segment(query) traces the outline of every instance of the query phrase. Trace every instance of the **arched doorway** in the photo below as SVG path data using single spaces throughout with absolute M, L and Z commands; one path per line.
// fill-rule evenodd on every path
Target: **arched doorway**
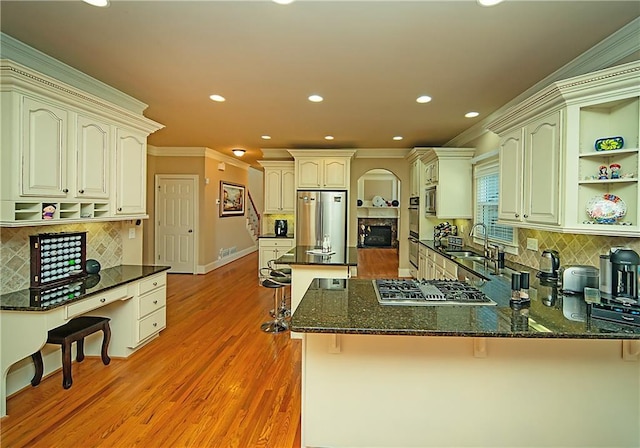
M 401 187 L 399 178 L 393 173 L 385 169 L 373 169 L 368 171 L 358 179 L 357 188 L 358 201 L 357 216 L 358 277 L 367 278 L 386 278 L 398 276 L 399 251 L 398 231 L 400 214 L 399 209 Z

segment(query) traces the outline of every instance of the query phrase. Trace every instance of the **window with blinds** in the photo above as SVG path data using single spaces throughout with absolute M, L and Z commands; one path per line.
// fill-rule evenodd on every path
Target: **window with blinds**
M 516 246 L 517 242 L 515 238 L 513 227 L 500 224 L 497 223 L 498 217 L 499 179 L 498 161 L 495 159 L 481 164 L 476 165 L 474 171 L 476 197 L 475 198 L 475 223 L 483 223 L 487 226 L 488 237 L 491 242 L 508 246 Z M 478 227 L 474 233 L 475 235 L 480 236 L 485 231 Z

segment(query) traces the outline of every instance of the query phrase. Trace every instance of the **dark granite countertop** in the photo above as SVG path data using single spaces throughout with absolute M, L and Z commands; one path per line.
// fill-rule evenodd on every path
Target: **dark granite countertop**
M 288 234 L 285 236 L 279 236 L 274 233 L 265 233 L 267 234 L 262 234 L 258 237 L 261 238 L 269 238 L 288 239 L 292 239 L 294 238 L 294 234 Z
M 0 295 L 0 310 L 23 311 L 46 311 L 84 299 L 89 295 L 103 292 L 120 286 L 170 269 L 168 266 L 123 265 L 104 269 L 97 274 L 90 275 L 53 286 L 27 289 Z
M 278 264 L 299 265 L 353 266 L 357 266 L 358 256 L 356 247 L 342 247 L 332 248 L 333 255 L 319 255 L 308 253 L 311 250 L 319 250 L 313 246 L 296 246 L 285 254 L 280 257 L 277 261 Z
M 514 310 L 509 306 L 510 292 L 510 282 L 505 278 L 493 278 L 478 288 L 496 302 L 498 306 L 457 306 L 453 305 L 409 306 L 380 305 L 377 300 L 372 280 L 358 279 L 335 280 L 315 279 L 307 291 L 292 318 L 290 327 L 292 331 L 312 333 L 436 336 L 545 338 L 601 339 L 640 339 L 640 327 L 627 326 L 591 318 L 588 311 L 589 305 L 579 296 L 564 296 L 553 286 L 538 285 L 530 290 L 531 303 L 529 307 Z

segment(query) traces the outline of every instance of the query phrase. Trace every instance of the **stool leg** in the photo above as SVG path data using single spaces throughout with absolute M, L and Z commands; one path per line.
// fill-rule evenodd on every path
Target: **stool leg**
M 77 340 L 77 351 L 76 362 L 80 362 L 84 360 L 84 338 L 80 338 L 82 339 Z
M 71 342 L 65 341 L 62 345 L 62 350 L 63 372 L 63 389 L 69 389 L 72 385 L 71 362 Z
M 105 323 L 102 330 L 103 332 L 103 337 L 101 353 L 101 357 L 104 365 L 108 365 L 111 359 L 108 355 L 108 347 L 110 340 L 111 335 L 109 323 Z
M 31 385 L 35 387 L 40 383 L 43 375 L 43 361 L 42 356 L 40 351 L 32 354 L 32 359 L 34 363 L 35 368 L 35 372 L 34 376 L 31 381 Z
M 283 316 L 276 315 L 275 319 L 272 321 L 266 322 L 261 325 L 261 329 L 265 332 L 271 333 L 275 333 L 282 332 L 288 330 L 288 324 L 284 320 Z M 282 293 L 284 288 L 274 288 L 274 310 L 278 311 L 279 301 L 279 294 Z

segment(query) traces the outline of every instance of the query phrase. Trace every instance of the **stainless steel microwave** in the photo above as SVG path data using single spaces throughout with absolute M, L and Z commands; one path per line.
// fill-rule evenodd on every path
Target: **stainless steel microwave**
M 437 211 L 436 204 L 436 186 L 432 186 L 425 189 L 425 200 L 424 204 L 425 206 L 425 216 L 436 216 Z

